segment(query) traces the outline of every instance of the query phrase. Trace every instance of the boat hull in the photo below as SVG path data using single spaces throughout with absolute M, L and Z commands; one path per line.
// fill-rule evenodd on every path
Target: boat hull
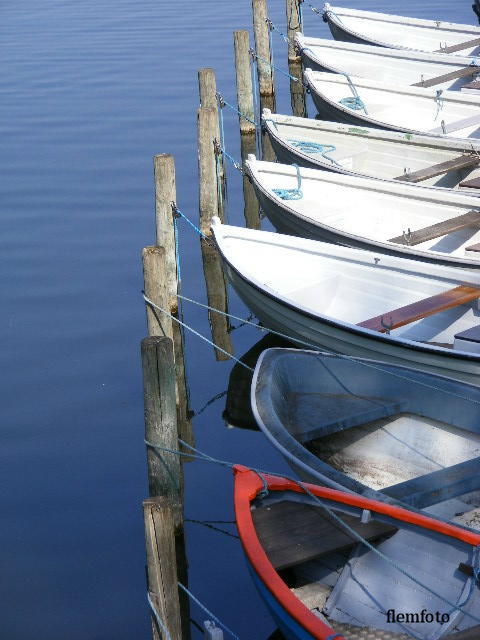
M 480 386 L 480 358 L 451 350 L 430 349 L 420 343 L 400 341 L 383 334 L 358 330 L 354 326 L 350 327 L 328 318 L 311 315 L 268 294 L 238 273 L 222 255 L 227 277 L 245 304 L 259 319 L 265 326 L 280 333 L 302 346 L 317 348 L 327 351 L 414 367 Z

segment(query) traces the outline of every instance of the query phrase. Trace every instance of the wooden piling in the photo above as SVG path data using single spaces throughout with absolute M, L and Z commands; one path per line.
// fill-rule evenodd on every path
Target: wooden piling
M 172 203 L 176 202 L 176 186 L 174 157 L 169 154 L 159 154 L 154 157 L 155 210 L 156 224 L 156 245 L 165 249 L 166 270 L 162 279 L 168 295 L 168 312 L 175 312 L 178 304 L 177 297 L 177 291 L 178 287 L 175 242 L 175 235 L 173 222 Z M 157 332 L 149 331 L 149 335 L 157 335 Z
M 178 579 L 176 567 L 176 558 L 174 528 L 175 510 L 168 498 L 164 496 L 159 496 L 143 501 L 147 560 L 147 571 L 148 593 L 161 621 L 172 640 L 184 640 L 179 597 L 174 596 L 178 593 Z M 153 640 L 161 640 L 166 637 L 162 628 L 158 629 L 157 624 L 152 615 Z
M 286 0 L 287 33 L 289 39 L 288 54 L 288 62 L 298 62 L 301 60 L 294 46 L 294 38 L 297 32 L 302 32 L 301 14 L 300 5 L 303 0 Z
M 208 107 L 200 107 L 197 112 L 198 134 L 198 155 L 199 177 L 199 190 L 200 228 L 203 234 L 207 236 L 210 234 L 210 228 L 213 217 L 217 216 L 221 218 L 220 214 L 216 166 L 216 157 L 214 143 L 216 139 L 216 122 L 217 112 L 216 108 Z
M 175 379 L 175 365 L 172 339 L 162 336 L 150 336 L 142 340 L 141 348 L 144 394 L 145 440 L 154 445 L 173 450 L 178 450 Z M 182 470 L 179 455 L 158 451 L 147 445 L 147 460 L 149 491 L 151 496 L 165 496 L 176 509 L 175 525 L 180 525 L 182 521 L 181 509 L 182 499 Z
M 247 228 L 256 229 L 260 229 L 259 204 L 252 184 L 248 176 L 244 174 L 243 179 L 244 211 L 245 224 Z M 250 154 L 256 155 L 256 140 L 255 135 L 243 135 L 240 140 L 241 144 L 241 153 L 242 161 L 245 161 Z
M 276 160 L 276 156 L 272 146 L 268 135 L 264 129 L 261 136 L 262 159 L 266 161 L 275 162 Z M 262 111 L 264 109 L 268 109 L 275 114 L 275 96 L 261 96 L 260 102 Z
M 200 107 L 211 108 L 215 110 L 215 131 L 213 138 L 220 144 L 220 115 L 218 109 L 217 88 L 215 72 L 213 68 L 203 68 L 198 71 L 198 79 Z M 221 182 L 220 181 L 222 197 L 225 192 L 225 169 L 222 155 L 218 159 L 218 171 Z M 218 203 L 219 209 L 219 215 L 223 220 L 223 200 Z
M 255 117 L 252 79 L 250 63 L 251 63 L 249 33 L 245 30 L 234 31 L 234 50 L 235 56 L 236 78 L 237 98 L 238 110 L 249 119 L 239 116 L 240 130 L 241 134 L 246 135 L 250 135 L 255 133 Z
M 303 71 L 301 61 L 297 62 L 289 62 L 289 74 L 299 80 L 297 82 L 291 79 L 290 80 L 290 84 L 291 106 L 293 115 L 300 117 L 308 117 L 307 111 L 305 87 L 303 83 Z
M 270 64 L 271 60 L 269 29 L 267 22 L 268 15 L 267 12 L 267 0 L 252 0 L 253 23 L 256 54 L 261 58 L 257 58 L 257 64 L 259 87 L 260 95 L 265 96 L 270 96 L 274 94 L 274 85 L 273 70 Z

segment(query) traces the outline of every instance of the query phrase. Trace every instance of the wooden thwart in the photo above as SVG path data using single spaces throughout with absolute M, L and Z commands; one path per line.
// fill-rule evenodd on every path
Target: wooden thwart
M 391 329 L 395 329 L 418 320 L 466 303 L 470 302 L 476 299 L 480 298 L 480 288 L 466 285 L 461 285 L 454 288 L 405 306 L 361 322 L 357 326 L 366 328 L 384 333 Z
M 446 134 L 464 129 L 468 127 L 476 125 L 480 125 L 480 114 L 475 114 L 477 115 L 467 117 L 460 120 L 448 123 L 443 122 L 441 126 L 432 129 L 427 133 L 436 134 Z
M 476 74 L 480 72 L 480 70 L 477 66 L 471 65 L 470 66 L 461 68 L 454 71 L 415 83 L 412 86 L 424 87 L 425 88 L 438 85 L 451 80 L 458 78 L 471 76 Z
M 480 243 L 476 243 L 476 244 L 466 247 L 466 251 L 479 252 L 480 252 Z
M 289 501 L 283 501 L 264 508 L 253 509 L 252 516 L 259 539 L 273 566 L 278 570 L 296 565 L 333 551 L 347 550 L 357 544 L 357 540 L 347 533 L 343 527 L 316 507 Z M 339 516 L 359 534 L 368 540 L 387 534 L 394 533 L 397 529 L 392 526 L 372 520 L 368 523 L 362 524 L 359 518 L 343 513 Z
M 436 50 L 433 52 L 444 53 L 451 53 L 464 50 L 468 48 L 476 46 L 480 46 L 480 38 L 476 38 L 468 41 Z
M 476 90 L 480 90 L 480 82 L 479 80 L 475 80 L 471 82 L 462 86 L 461 88 L 464 89 Z
M 461 187 L 480 189 L 480 177 L 476 177 L 471 179 L 460 182 L 459 185 Z
M 477 165 L 480 163 L 480 158 L 475 155 L 463 155 L 451 160 L 436 164 L 414 172 L 410 172 L 396 177 L 395 180 L 400 181 L 417 183 L 447 172 Z
M 414 246 L 424 242 L 430 240 L 440 237 L 467 227 L 480 227 L 480 211 L 471 210 L 465 214 L 460 215 L 426 227 L 414 231 L 410 231 L 406 234 L 389 239 L 389 242 L 410 246 Z

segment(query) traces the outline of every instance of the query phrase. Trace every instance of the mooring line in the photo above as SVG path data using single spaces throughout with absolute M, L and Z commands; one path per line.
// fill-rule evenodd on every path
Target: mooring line
M 215 616 L 193 593 L 184 585 L 180 582 L 178 582 L 178 586 L 208 615 L 209 615 L 214 622 L 236 640 L 240 640 L 240 638 Z

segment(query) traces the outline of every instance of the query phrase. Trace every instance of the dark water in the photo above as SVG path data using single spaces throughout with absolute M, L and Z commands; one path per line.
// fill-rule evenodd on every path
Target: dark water
M 146 494 L 139 342 L 145 333 L 140 250 L 154 241 L 152 155 L 165 151 L 176 155 L 179 207 L 196 217 L 196 69 L 213 65 L 221 93 L 234 102 L 232 30 L 250 26 L 250 1 L 170 3 L 159 0 L 82 0 L 25 0 L 21 2 L 3 1 L 0 7 L 0 117 L 2 350 L 2 418 L 0 438 L 1 528 L 0 639 L 124 639 L 149 637 L 149 622 L 145 594 L 142 500 Z M 247 575 L 238 541 L 192 524 L 188 528 L 191 588 L 243 639 L 264 639 L 274 628 Z M 258 433 L 227 428 L 221 416 L 224 400 L 220 400 L 195 420 L 197 445 L 216 456 L 281 471 L 286 466 Z M 193 462 L 187 466 L 187 518 L 231 520 L 231 475 L 229 471 Z M 210 347 L 194 337 L 187 337 L 187 361 L 193 409 L 198 409 L 207 399 L 226 388 L 231 363 L 216 364 Z M 351 2 L 349 6 L 475 24 L 470 0 Z M 205 295 L 199 262 L 198 239 L 185 227 L 181 233 L 184 294 L 204 301 Z M 230 222 L 242 224 L 241 190 L 237 175 L 229 177 Z M 235 350 L 239 356 L 261 337 L 252 328 L 242 328 L 234 333 Z M 225 134 L 230 151 L 238 157 L 237 121 L 228 115 Z M 186 320 L 204 334 L 208 333 L 206 314 L 187 306 Z M 310 12 L 306 16 L 306 33 L 326 35 L 325 24 Z M 271 19 L 284 30 L 284 1 L 270 2 Z M 278 111 L 289 110 L 285 81 L 278 76 Z M 275 42 L 275 61 L 285 68 L 286 48 L 280 39 Z M 247 314 L 234 296 L 230 304 L 234 313 Z M 200 622 L 207 617 L 193 605 L 191 617 Z

